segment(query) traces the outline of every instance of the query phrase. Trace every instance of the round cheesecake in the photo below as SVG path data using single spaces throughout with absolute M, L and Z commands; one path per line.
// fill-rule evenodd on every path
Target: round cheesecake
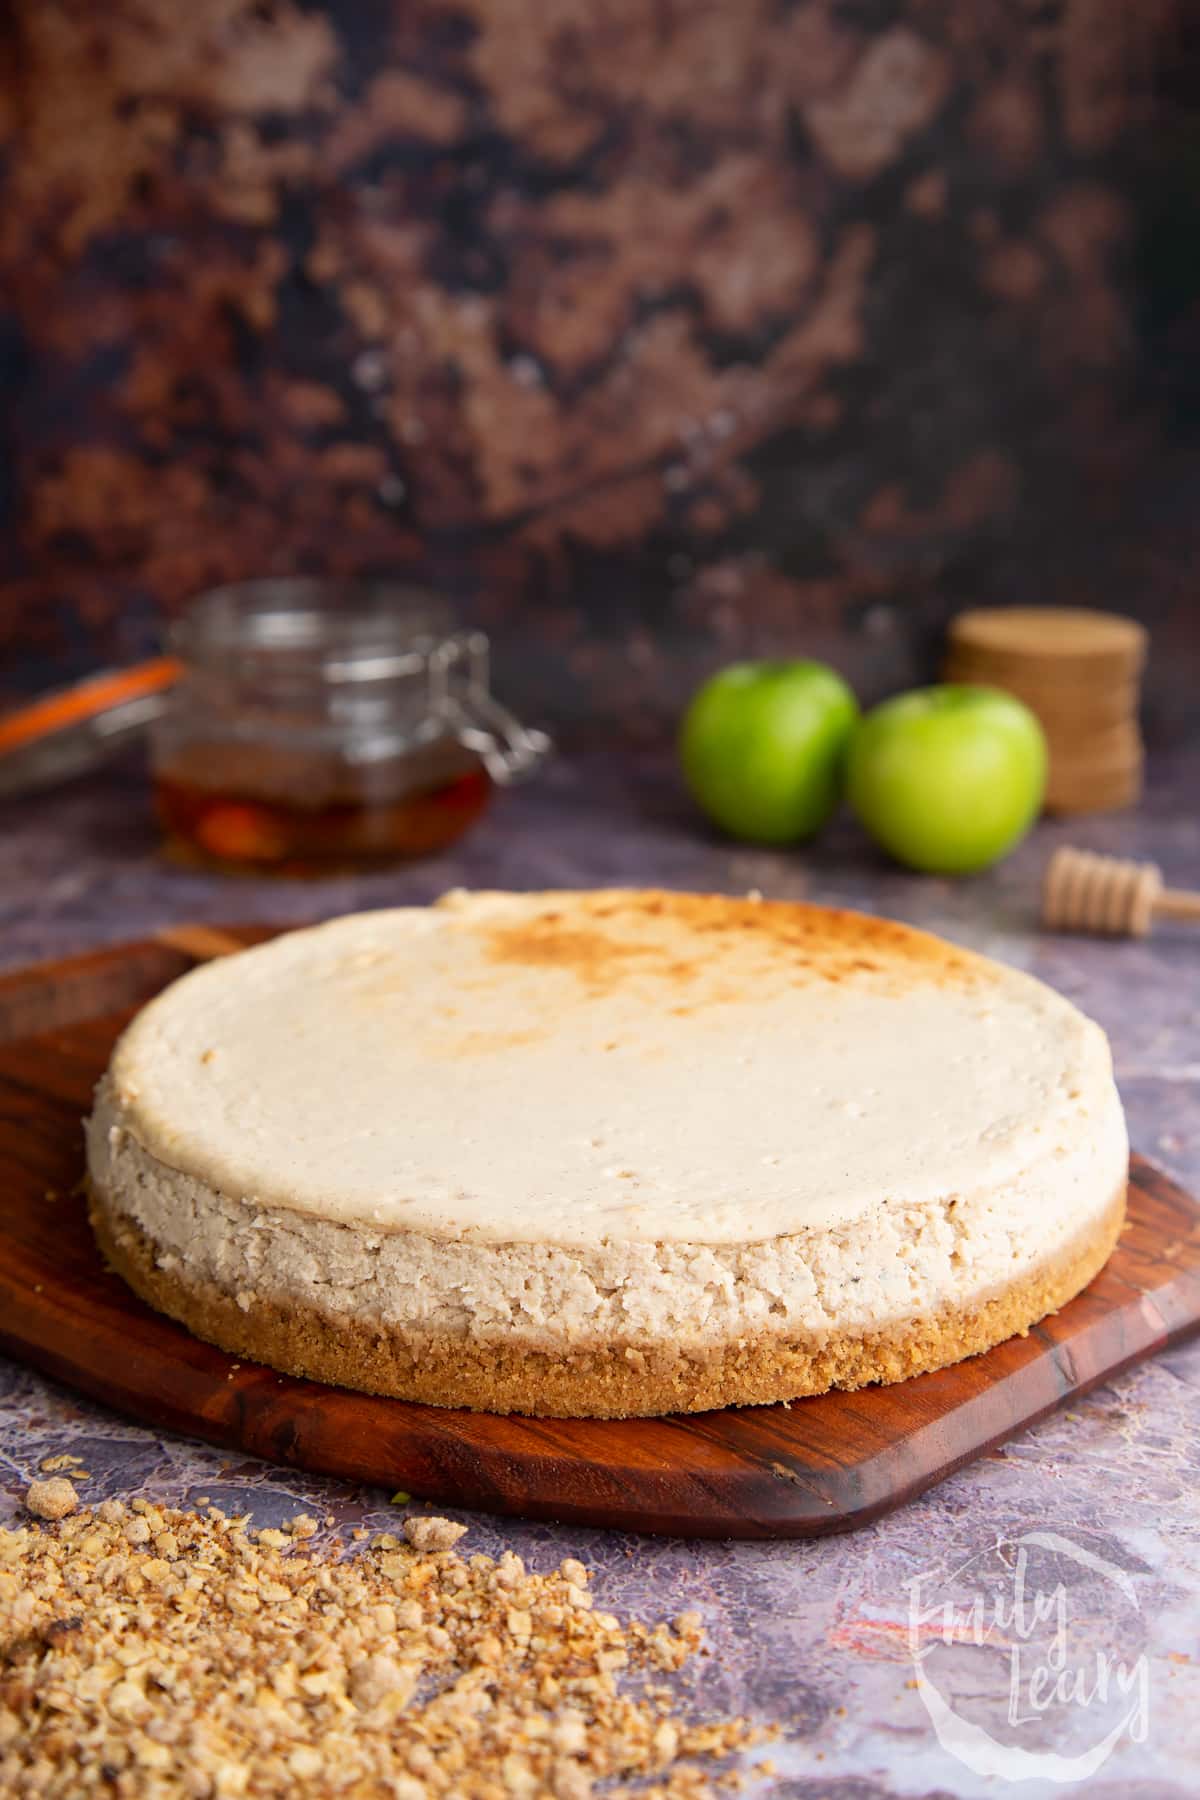
M 1067 1001 L 1032 978 L 897 923 L 807 905 L 644 891 L 449 894 L 438 905 L 349 916 L 207 965 L 178 980 L 137 1016 L 117 1044 L 87 1129 L 93 1226 L 105 1255 L 144 1299 L 222 1348 L 302 1376 L 435 1404 L 552 1415 L 624 1416 L 756 1403 L 898 1379 L 950 1363 L 1025 1330 L 1081 1290 L 1108 1257 L 1123 1218 L 1128 1145 L 1104 1033 Z

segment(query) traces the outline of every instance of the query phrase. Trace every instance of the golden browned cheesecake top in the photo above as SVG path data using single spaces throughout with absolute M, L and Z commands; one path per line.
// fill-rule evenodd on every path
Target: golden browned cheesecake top
M 1063 998 L 1027 976 L 900 924 L 788 902 L 604 889 L 586 893 L 451 893 L 438 906 L 366 913 L 300 932 L 191 973 L 150 1004 L 120 1040 L 102 1102 L 115 1130 L 129 1132 L 156 1160 L 222 1193 L 362 1227 L 481 1241 L 594 1245 L 617 1241 L 741 1244 L 854 1220 L 885 1196 L 913 1202 L 1013 1183 L 1119 1116 L 1104 1035 Z

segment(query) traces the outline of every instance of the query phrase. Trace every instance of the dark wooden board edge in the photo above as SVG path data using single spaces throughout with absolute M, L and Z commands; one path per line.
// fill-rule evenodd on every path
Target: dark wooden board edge
M 201 959 L 187 947 L 193 927 L 165 927 L 162 936 L 109 945 L 66 958 L 41 962 L 0 973 L 0 1045 L 28 1035 L 66 1028 L 80 1021 L 142 1005 L 171 981 L 192 969 Z M 285 928 L 265 924 L 220 928 L 221 933 L 245 948 L 275 936 Z

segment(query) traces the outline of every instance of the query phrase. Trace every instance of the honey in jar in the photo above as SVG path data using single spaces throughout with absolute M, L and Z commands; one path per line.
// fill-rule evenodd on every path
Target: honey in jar
M 302 875 L 369 866 L 439 851 L 458 839 L 487 806 L 495 784 L 519 779 L 537 765 L 549 746 L 542 734 L 525 730 L 490 694 L 486 640 L 480 633 L 456 632 L 445 605 L 429 594 L 393 585 L 290 580 L 254 582 L 216 590 L 197 602 L 172 631 L 171 648 L 183 671 L 151 733 L 155 803 L 173 859 L 225 869 Z

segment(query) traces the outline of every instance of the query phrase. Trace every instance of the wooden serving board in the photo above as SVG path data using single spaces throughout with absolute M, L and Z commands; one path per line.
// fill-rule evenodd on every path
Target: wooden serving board
M 828 1533 L 871 1521 L 1105 1378 L 1185 1335 L 1200 1322 L 1200 1207 L 1145 1160 L 1133 1158 L 1129 1221 L 1111 1262 L 1085 1293 L 1029 1334 L 964 1363 L 901 1384 L 773 1406 L 624 1422 L 541 1420 L 473 1414 L 360 1395 L 239 1363 L 147 1308 L 100 1262 L 77 1188 L 84 1168 L 80 1123 L 115 1036 L 134 1009 L 195 961 L 273 934 L 254 927 L 229 933 L 184 927 L 157 940 L 128 944 L 0 979 L 0 1345 L 40 1369 L 137 1419 L 279 1462 L 492 1511 L 658 1533 L 715 1537 L 795 1537 Z

